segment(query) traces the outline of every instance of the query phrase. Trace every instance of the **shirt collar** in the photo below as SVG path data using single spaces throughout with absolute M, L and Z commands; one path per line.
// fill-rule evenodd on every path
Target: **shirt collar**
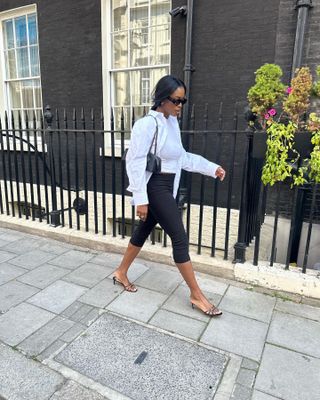
M 150 109 L 148 113 L 150 115 L 152 115 L 157 118 L 161 121 L 165 122 L 166 121 L 167 121 L 172 118 L 176 118 L 175 117 L 169 116 L 168 120 L 164 115 L 163 113 Z

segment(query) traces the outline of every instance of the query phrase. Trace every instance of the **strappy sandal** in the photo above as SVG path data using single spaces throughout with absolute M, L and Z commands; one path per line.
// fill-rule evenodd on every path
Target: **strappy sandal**
M 137 292 L 137 289 L 134 284 L 129 282 L 128 286 L 127 284 L 126 286 L 124 283 L 114 276 L 113 277 L 113 281 L 114 285 L 117 283 L 121 284 L 124 288 L 126 291 L 131 292 Z
M 205 315 L 215 317 L 213 316 L 218 316 L 222 315 L 222 311 L 217 308 L 217 307 L 213 305 L 212 307 L 205 311 L 203 310 L 198 306 L 195 303 L 191 302 L 192 307 L 194 310 L 195 306 L 197 308 L 205 314 Z

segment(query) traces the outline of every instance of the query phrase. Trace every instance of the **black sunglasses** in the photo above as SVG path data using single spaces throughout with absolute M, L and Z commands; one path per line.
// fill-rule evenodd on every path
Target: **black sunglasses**
M 181 104 L 184 105 L 187 101 L 187 99 L 186 98 L 180 99 L 174 99 L 169 96 L 166 98 L 172 103 L 177 106 Z

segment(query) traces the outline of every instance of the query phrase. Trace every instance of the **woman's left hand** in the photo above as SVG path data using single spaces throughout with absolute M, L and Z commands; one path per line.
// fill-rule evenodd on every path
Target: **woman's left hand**
M 218 167 L 215 174 L 218 179 L 219 177 L 220 181 L 223 181 L 225 177 L 226 173 L 226 172 L 222 167 Z

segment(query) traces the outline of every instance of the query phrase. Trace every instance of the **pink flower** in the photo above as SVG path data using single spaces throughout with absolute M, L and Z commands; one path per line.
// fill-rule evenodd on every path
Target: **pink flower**
M 289 94 L 292 92 L 292 88 L 290 87 L 288 87 L 286 91 L 288 95 Z
M 268 113 L 267 113 L 264 115 L 265 119 L 269 119 L 270 117 Z
M 269 110 L 268 109 L 268 114 L 271 116 L 275 116 L 277 113 L 275 109 L 273 108 Z

